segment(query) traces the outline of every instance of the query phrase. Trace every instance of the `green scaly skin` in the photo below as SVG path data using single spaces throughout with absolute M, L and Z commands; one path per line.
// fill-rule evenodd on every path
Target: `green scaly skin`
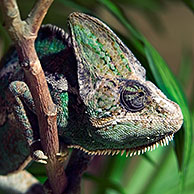
M 112 154 L 118 154 L 121 150 L 121 155 L 126 149 L 126 155 L 133 155 L 143 153 L 150 149 L 154 149 L 158 144 L 165 145 L 172 139 L 174 133 L 178 131 L 182 125 L 183 119 L 182 113 L 179 106 L 175 103 L 169 100 L 154 84 L 146 80 L 146 74 L 145 70 L 131 52 L 114 33 L 112 30 L 99 20 L 95 18 L 82 13 L 72 13 L 69 17 L 68 23 L 70 31 L 69 35 L 61 29 L 51 26 L 46 26 L 41 29 L 35 44 L 37 53 L 40 59 L 54 103 L 58 106 L 58 116 L 57 120 L 60 139 L 68 148 L 74 148 L 79 149 L 91 155 Z M 34 104 L 27 86 L 26 87 L 24 74 L 18 63 L 16 51 L 13 51 L 6 60 L 3 67 L 0 72 L 0 106 L 3 113 L 0 113 L 0 141 L 4 143 L 0 145 L 0 174 L 6 174 L 23 168 L 30 153 L 29 147 L 39 138 L 36 114 L 34 110 Z

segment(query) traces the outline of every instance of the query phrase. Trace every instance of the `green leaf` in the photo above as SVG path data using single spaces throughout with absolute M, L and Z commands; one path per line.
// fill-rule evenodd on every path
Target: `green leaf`
M 125 170 L 127 166 L 128 165 L 125 165 L 130 163 L 130 158 L 126 158 L 125 154 L 122 156 L 107 157 L 107 158 L 104 170 L 101 174 L 102 178 L 103 176 L 102 180 L 106 179 L 119 185 L 122 183 L 122 177 Z M 99 186 L 97 190 L 96 194 L 106 193 L 109 188 L 110 190 L 109 184 L 107 185 L 102 181 L 98 183 L 99 185 Z M 114 188 L 112 188 L 110 189 L 114 190 Z M 113 190 L 112 192 L 114 192 Z M 108 193 L 110 193 L 109 191 Z
M 135 29 L 126 19 L 121 11 L 114 3 L 109 0 L 98 0 L 99 2 L 105 6 L 108 10 L 114 14 L 123 25 L 125 27 L 129 30 L 129 31 L 134 37 L 135 38 L 139 40 L 143 39 L 142 38 L 141 34 L 136 30 Z
M 86 179 L 92 180 L 98 184 L 100 188 L 100 186 L 102 186 L 108 189 L 110 189 L 116 191 L 120 194 L 126 194 L 124 190 L 121 185 L 109 179 L 103 178 L 98 177 L 93 175 L 89 173 L 84 173 L 83 177 Z
M 190 79 L 191 81 L 192 73 L 193 66 L 192 55 L 192 50 L 187 48 L 183 50 L 182 58 L 181 60 L 180 67 L 178 75 L 178 79 L 180 82 L 183 88 L 188 87 L 189 83 Z
M 78 10 L 82 12 L 91 13 L 91 11 L 85 7 L 73 1 L 69 0 L 58 0 L 58 2 L 60 2 L 66 6 L 67 7 L 68 7 Z

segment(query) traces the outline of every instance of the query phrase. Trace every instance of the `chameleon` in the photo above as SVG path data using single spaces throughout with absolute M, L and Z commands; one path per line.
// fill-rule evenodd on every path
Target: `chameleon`
M 61 142 L 68 148 L 81 150 L 89 155 L 114 155 L 126 153 L 126 156 L 130 156 L 142 154 L 149 150 L 153 150 L 160 145 L 166 145 L 173 140 L 174 134 L 181 128 L 183 121 L 183 116 L 179 105 L 167 98 L 160 89 L 155 86 L 151 81 L 146 80 L 146 71 L 130 50 L 125 45 L 120 39 L 108 26 L 98 19 L 92 16 L 82 13 L 75 12 L 70 14 L 68 21 L 68 33 L 62 29 L 53 25 L 43 25 L 39 31 L 35 44 L 36 51 L 45 74 L 51 96 L 57 107 L 57 124 L 60 143 Z M 25 75 L 19 63 L 16 50 L 14 48 L 3 58 L 0 73 L 0 139 L 1 143 L 0 148 L 0 174 L 4 175 L 15 172 L 24 168 L 31 160 L 31 149 L 35 142 L 39 142 L 39 132 L 36 112 L 31 94 L 25 82 Z

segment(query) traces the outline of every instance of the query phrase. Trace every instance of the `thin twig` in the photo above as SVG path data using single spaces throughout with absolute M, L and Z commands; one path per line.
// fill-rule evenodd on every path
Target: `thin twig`
M 36 33 L 37 33 L 37 26 L 40 26 L 47 12 L 47 8 L 46 10 L 45 7 L 48 8 L 49 8 L 51 4 L 54 1 L 52 0 L 38 0 L 35 4 L 31 11 L 30 12 L 27 18 L 26 17 L 26 21 L 31 27 L 31 32 Z
M 5 19 L 5 23 L 11 38 L 15 44 L 18 53 L 19 61 L 23 68 L 25 73 L 26 81 L 31 92 L 35 104 L 37 117 L 39 122 L 39 126 L 41 142 L 43 149 L 44 153 L 48 156 L 48 164 L 46 165 L 49 182 L 54 194 L 56 193 L 59 194 L 63 192 L 66 186 L 67 181 L 63 165 L 57 160 L 56 155 L 59 150 L 59 142 L 58 138 L 56 116 L 57 118 L 57 111 L 56 107 L 52 101 L 48 88 L 44 73 L 42 69 L 34 47 L 34 42 L 43 19 L 47 12 L 53 0 L 38 0 L 31 11 L 26 20 L 22 21 L 20 15 L 16 0 L 0 0 L 0 5 Z

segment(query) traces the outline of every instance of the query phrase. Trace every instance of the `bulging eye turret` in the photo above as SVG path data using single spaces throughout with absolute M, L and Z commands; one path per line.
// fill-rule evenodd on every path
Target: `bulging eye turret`
M 148 89 L 143 85 L 137 81 L 135 80 L 127 80 L 123 87 L 121 88 L 120 95 L 120 102 L 123 107 L 127 110 L 131 112 L 137 112 L 143 110 L 148 103 L 149 105 L 149 99 L 150 93 Z

